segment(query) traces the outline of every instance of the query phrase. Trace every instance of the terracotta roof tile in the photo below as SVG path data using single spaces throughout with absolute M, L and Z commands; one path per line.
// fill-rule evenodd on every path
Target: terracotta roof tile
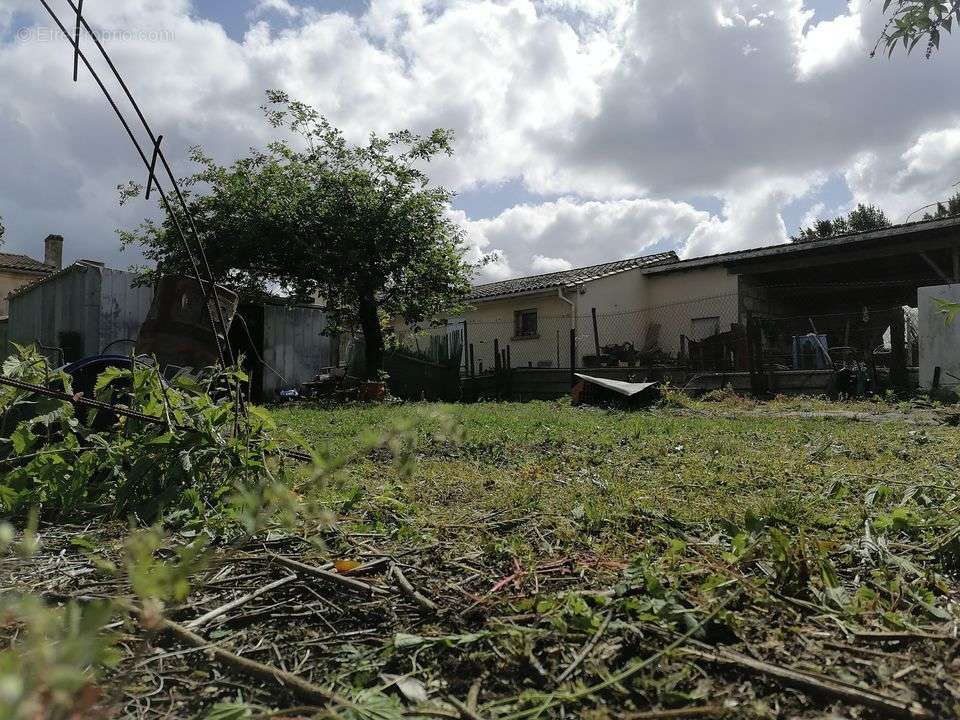
M 5 253 L 0 252 L 0 269 L 15 270 L 20 270 L 38 273 L 47 273 L 54 272 L 57 268 L 36 260 L 25 255 Z

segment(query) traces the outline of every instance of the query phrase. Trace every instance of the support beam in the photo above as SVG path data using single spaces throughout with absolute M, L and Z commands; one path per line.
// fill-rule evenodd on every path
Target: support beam
M 943 280 L 947 285 L 951 283 L 950 277 L 944 273 L 937 263 L 925 252 L 918 253 L 922 259 L 931 267 L 941 280 Z
M 942 237 L 930 240 L 917 239 L 886 246 L 837 248 L 832 252 L 809 253 L 800 253 L 749 260 L 741 260 L 729 266 L 742 275 L 751 275 L 808 269 L 812 267 L 841 265 L 846 263 L 857 264 L 872 260 L 911 256 L 915 253 L 935 251 L 948 251 L 956 242 L 955 237 Z M 666 272 L 672 266 L 666 265 L 648 270 L 643 274 L 656 274 Z M 672 272 L 677 272 L 686 268 L 681 264 Z

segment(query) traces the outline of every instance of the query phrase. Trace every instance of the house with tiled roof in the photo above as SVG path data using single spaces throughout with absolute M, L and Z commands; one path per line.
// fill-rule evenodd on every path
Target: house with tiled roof
M 509 345 L 511 367 L 556 368 L 569 366 L 570 330 L 577 330 L 579 356 L 595 354 L 597 344 L 630 342 L 637 350 L 652 349 L 675 352 L 680 337 L 697 318 L 675 317 L 676 312 L 652 312 L 657 307 L 736 292 L 736 279 L 712 268 L 680 281 L 667 274 L 652 280 L 648 273 L 680 262 L 680 258 L 671 251 L 614 261 L 585 267 L 476 285 L 469 295 L 470 310 L 464 318 L 467 324 L 467 343 L 473 346 L 476 369 L 493 367 L 497 352 L 503 354 Z M 594 312 L 597 316 L 598 334 L 594 338 Z M 717 318 L 718 325 L 737 318 Z
M 62 256 L 63 238 L 58 235 L 49 235 L 44 242 L 44 260 L 38 260 L 24 254 L 6 253 L 0 251 L 0 318 L 7 318 L 9 305 L 8 300 L 9 294 L 27 285 L 43 279 L 62 268 Z

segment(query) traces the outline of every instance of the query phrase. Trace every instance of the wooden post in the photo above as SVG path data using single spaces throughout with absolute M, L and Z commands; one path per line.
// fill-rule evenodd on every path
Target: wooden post
M 469 349 L 471 346 L 469 345 L 468 326 L 468 321 L 464 320 L 463 324 L 462 339 L 462 343 L 464 358 L 464 371 L 465 375 L 471 375 L 471 359 L 469 353 Z
M 907 367 L 905 345 L 906 340 L 905 333 L 905 324 L 904 313 L 901 307 L 897 307 L 893 312 L 890 326 L 891 336 L 891 349 L 890 376 L 891 386 L 895 388 L 905 388 L 908 384 Z
M 474 345 L 471 343 L 469 346 L 469 373 L 471 378 L 475 378 L 475 352 Z
M 931 385 L 931 392 L 935 393 L 939 388 L 941 377 L 941 367 L 937 365 L 934 369 L 934 372 Z
M 596 307 L 591 309 L 593 332 L 597 362 L 597 366 L 600 367 L 600 360 L 601 352 L 598 328 L 597 314 Z
M 570 331 L 570 372 L 571 388 L 576 384 L 576 379 L 575 375 L 576 371 L 576 346 L 577 338 L 576 329 L 572 328 Z
M 506 347 L 506 366 L 507 370 L 512 369 L 511 346 L 508 344 Z
M 762 343 L 759 322 L 750 314 L 747 319 L 747 351 L 752 393 L 757 396 L 763 395 L 767 390 L 764 373 L 762 367 Z

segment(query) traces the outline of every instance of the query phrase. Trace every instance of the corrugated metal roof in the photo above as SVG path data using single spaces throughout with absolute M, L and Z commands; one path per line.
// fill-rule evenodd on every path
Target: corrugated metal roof
M 20 254 L 0 253 L 0 269 L 9 270 L 15 270 L 39 273 L 47 273 L 54 272 L 57 268 L 34 259 L 28 256 Z
M 560 287 L 573 287 L 591 281 L 630 270 L 677 262 L 679 258 L 673 251 L 611 262 L 592 266 L 547 274 L 518 278 L 474 286 L 467 299 L 478 301 Z
M 643 274 L 660 274 L 666 272 L 680 271 L 714 265 L 730 264 L 752 260 L 788 255 L 802 254 L 854 245 L 903 239 L 920 233 L 944 230 L 960 230 L 960 216 L 944 219 L 925 220 L 891 226 L 879 230 L 857 233 L 848 233 L 818 240 L 772 245 L 681 260 L 667 268 L 651 268 Z M 904 253 L 909 252 L 909 247 L 904 247 Z

